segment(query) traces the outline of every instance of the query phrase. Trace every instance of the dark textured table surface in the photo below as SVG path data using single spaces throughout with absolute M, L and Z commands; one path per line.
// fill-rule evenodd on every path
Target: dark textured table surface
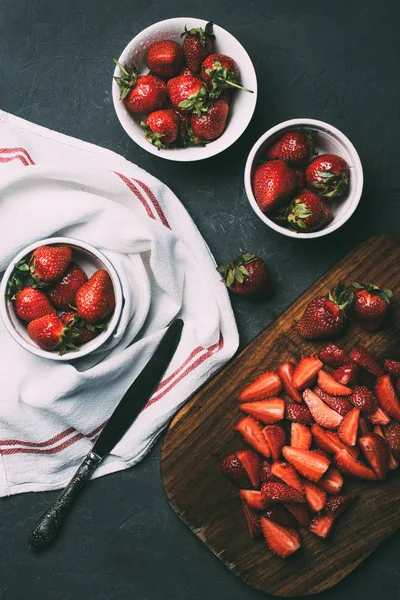
M 280 314 L 297 296 L 359 241 L 380 233 L 399 230 L 400 129 L 398 60 L 400 55 L 398 28 L 400 12 L 397 0 L 336 0 L 333 4 L 316 0 L 255 0 L 149 1 L 69 0 L 63 3 L 47 0 L 0 0 L 0 107 L 29 120 L 117 151 L 169 184 L 187 208 L 219 262 L 228 260 L 239 246 L 259 253 L 269 262 L 276 281 L 276 294 L 268 304 L 253 304 L 234 297 L 233 302 L 243 346 Z M 165 497 L 159 471 L 160 442 L 149 456 L 134 469 L 95 480 L 83 493 L 60 542 L 44 555 L 32 556 L 26 548 L 27 530 L 56 493 L 22 495 L 0 500 L 0 600 L 50 599 L 143 600 L 261 600 L 262 594 L 247 587 L 226 569 L 172 512 Z M 255 65 L 259 83 L 259 100 L 253 120 L 240 141 L 211 161 L 186 164 L 166 162 L 136 147 L 123 131 L 114 112 L 110 92 L 113 67 L 111 60 L 140 30 L 157 21 L 174 16 L 193 16 L 213 20 L 234 34 L 247 49 Z M 313 117 L 330 122 L 347 134 L 358 150 L 364 167 L 365 187 L 361 204 L 351 220 L 339 231 L 319 241 L 287 240 L 264 226 L 250 209 L 242 186 L 245 158 L 256 139 L 274 124 L 293 117 Z M 317 597 L 339 600 L 379 598 L 398 599 L 400 535 L 395 535 L 341 584 Z

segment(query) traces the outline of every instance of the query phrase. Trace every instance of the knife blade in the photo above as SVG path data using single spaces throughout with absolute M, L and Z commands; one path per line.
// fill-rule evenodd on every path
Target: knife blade
M 84 484 L 89 480 L 93 472 L 100 463 L 112 450 L 121 439 L 130 427 L 159 384 L 178 346 L 182 334 L 183 323 L 182 319 L 176 319 L 168 328 L 151 358 L 129 388 L 115 409 L 99 436 L 96 442 L 66 487 L 58 498 L 44 513 L 30 532 L 28 541 L 29 549 L 33 551 L 40 551 L 49 546 L 56 538 L 63 522 Z

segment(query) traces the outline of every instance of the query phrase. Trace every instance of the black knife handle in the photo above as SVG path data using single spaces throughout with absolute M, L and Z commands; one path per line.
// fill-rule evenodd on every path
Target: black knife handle
M 93 452 L 89 453 L 57 500 L 43 514 L 29 534 L 28 544 L 31 551 L 39 551 L 44 549 L 54 541 L 58 534 L 64 519 L 82 487 L 90 478 L 95 469 L 101 461 L 101 457 Z

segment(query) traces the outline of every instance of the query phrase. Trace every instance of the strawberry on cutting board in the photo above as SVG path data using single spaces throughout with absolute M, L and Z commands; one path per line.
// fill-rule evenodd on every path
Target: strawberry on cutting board
M 228 289 L 233 293 L 255 299 L 265 299 L 269 297 L 273 290 L 273 284 L 269 268 L 263 260 L 254 254 L 241 252 L 238 256 L 234 258 L 231 264 L 218 267 L 217 270 L 222 276 Z
M 265 399 L 265 400 L 246 402 L 240 404 L 239 408 L 244 412 L 251 415 L 266 424 L 273 424 L 282 420 L 284 416 L 285 406 L 284 399 L 276 397 Z
M 282 558 L 286 558 L 298 550 L 301 546 L 301 540 L 298 532 L 294 529 L 284 527 L 263 516 L 261 518 L 261 527 L 266 542 L 269 548 L 273 553 Z
M 297 402 L 302 403 L 302 398 L 300 392 L 296 388 L 293 383 L 293 377 L 295 370 L 295 364 L 292 362 L 288 362 L 281 365 L 277 368 L 277 373 L 281 380 L 283 387 L 285 391 L 289 396 Z
M 80 287 L 76 294 L 75 300 L 78 316 L 88 323 L 93 324 L 108 317 L 113 313 L 115 306 L 115 299 L 113 285 L 109 274 L 104 270 L 97 270 L 84 285 Z
M 369 330 L 377 330 L 382 324 L 390 310 L 393 292 L 387 288 L 382 289 L 375 285 L 356 282 L 352 284 L 356 291 L 354 293 L 353 310 L 355 316 L 364 329 Z
M 238 396 L 239 402 L 247 402 L 265 399 L 275 397 L 282 390 L 282 384 L 278 375 L 271 371 L 265 371 L 243 389 Z
M 352 301 L 352 294 L 347 293 L 344 283 L 340 281 L 334 292 L 329 292 L 328 296 L 319 296 L 311 300 L 297 324 L 297 330 L 300 336 L 305 339 L 313 339 L 337 335 L 342 331 L 345 323 L 345 311 Z

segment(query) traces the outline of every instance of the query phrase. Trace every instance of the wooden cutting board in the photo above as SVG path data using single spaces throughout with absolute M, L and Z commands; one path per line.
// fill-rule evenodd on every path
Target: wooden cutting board
M 276 368 L 280 363 L 289 360 L 297 361 L 301 356 L 317 352 L 323 344 L 301 340 L 294 325 L 311 299 L 317 295 L 323 295 L 341 279 L 348 283 L 353 281 L 368 282 L 392 289 L 400 295 L 400 235 L 377 236 L 365 242 L 351 252 L 298 299 L 274 322 L 189 401 L 172 422 L 163 445 L 161 467 L 165 489 L 172 507 L 197 536 L 237 575 L 251 586 L 270 594 L 287 597 L 315 594 L 333 586 L 347 575 L 400 526 L 400 473 L 391 473 L 385 483 L 347 482 L 345 490 L 358 490 L 362 498 L 340 518 L 331 541 L 322 541 L 302 528 L 303 548 L 285 560 L 275 557 L 261 540 L 253 541 L 249 536 L 237 493 L 219 471 L 220 459 L 244 446 L 233 426 L 244 416 L 238 408 L 237 393 L 264 370 Z M 380 332 L 366 333 L 356 325 L 350 325 L 338 343 L 347 351 L 359 342 L 380 358 L 400 359 L 400 311 L 395 308 L 393 317 Z

